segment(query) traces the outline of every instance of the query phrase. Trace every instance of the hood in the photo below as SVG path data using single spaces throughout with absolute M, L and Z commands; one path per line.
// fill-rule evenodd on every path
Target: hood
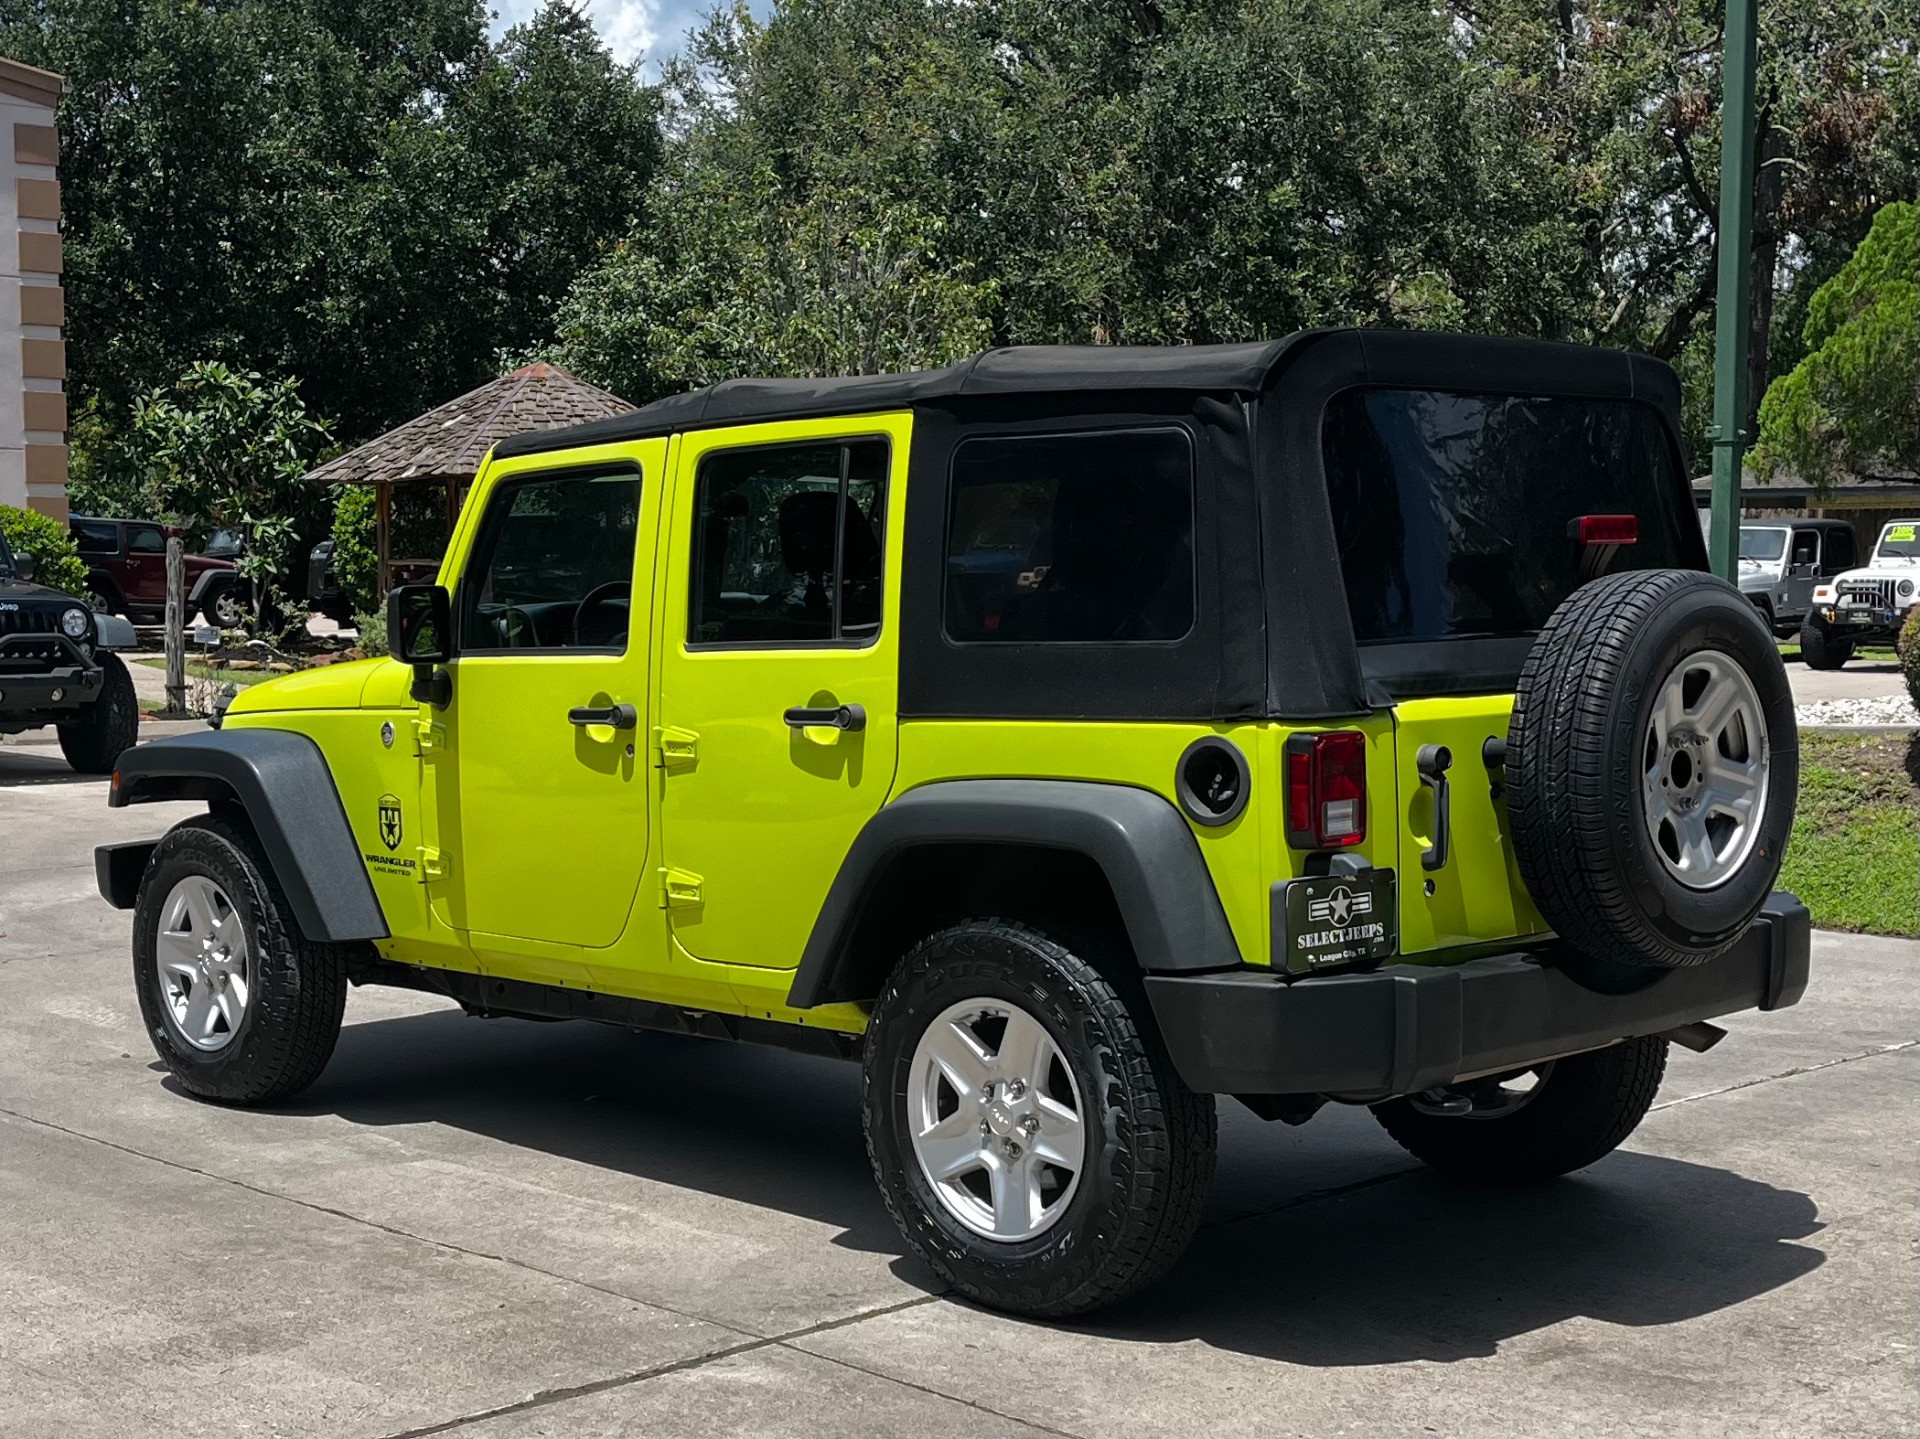
M 407 667 L 388 659 L 366 659 L 311 669 L 240 688 L 226 713 L 230 716 L 271 711 L 355 709 L 359 708 L 415 707 L 406 695 L 410 672 Z
M 44 605 L 78 605 L 86 607 L 82 602 L 63 592 L 48 586 L 33 582 L 21 580 L 8 575 L 0 575 L 0 606 L 31 601 L 34 609 L 39 610 Z

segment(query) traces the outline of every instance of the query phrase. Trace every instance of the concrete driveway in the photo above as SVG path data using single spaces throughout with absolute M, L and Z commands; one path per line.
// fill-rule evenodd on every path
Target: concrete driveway
M 1168 1280 L 1084 1325 L 1020 1323 L 950 1300 L 901 1248 L 865 1170 L 852 1065 L 588 1025 L 473 1020 L 420 995 L 358 990 L 332 1067 L 297 1106 L 269 1113 L 215 1108 L 174 1091 L 143 1038 L 128 976 L 128 919 L 95 897 L 89 851 L 100 840 L 156 834 L 194 805 L 107 811 L 101 782 L 68 776 L 51 747 L 9 744 L 0 760 L 0 1435 L 555 1435 L 1058 1435 L 1893 1436 L 1920 1430 L 1915 1099 L 1920 1092 L 1920 943 L 1820 935 L 1810 998 L 1794 1011 L 1741 1017 L 1710 1056 L 1676 1051 L 1660 1106 L 1623 1151 L 1574 1178 L 1515 1192 L 1440 1181 L 1393 1147 L 1364 1111 L 1334 1110 L 1296 1131 L 1224 1104 L 1221 1173 L 1205 1229 Z

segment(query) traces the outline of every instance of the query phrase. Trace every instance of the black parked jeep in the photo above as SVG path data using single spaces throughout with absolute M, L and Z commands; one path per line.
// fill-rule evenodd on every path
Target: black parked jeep
M 0 735 L 56 725 L 61 749 L 74 768 L 84 773 L 109 773 L 119 755 L 137 741 L 138 711 L 131 675 L 112 649 L 134 647 L 132 624 L 116 616 L 94 613 L 86 601 L 32 582 L 33 557 L 15 556 L 0 535 Z

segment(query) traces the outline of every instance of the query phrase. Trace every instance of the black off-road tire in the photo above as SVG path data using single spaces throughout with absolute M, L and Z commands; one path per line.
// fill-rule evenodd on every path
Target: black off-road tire
M 1793 819 L 1798 783 L 1797 733 L 1791 693 L 1777 648 L 1752 603 L 1724 581 L 1694 570 L 1646 570 L 1607 576 L 1578 588 L 1552 615 L 1527 656 L 1516 690 L 1506 752 L 1507 803 L 1516 862 L 1531 896 L 1554 931 L 1583 954 L 1629 964 L 1678 967 L 1710 961 L 1738 942 L 1773 889 Z M 1662 684 L 1687 655 L 1709 650 L 1721 653 L 1747 673 L 1762 712 L 1771 775 L 1754 845 L 1736 870 L 1713 888 L 1693 889 L 1671 875 L 1648 833 L 1642 783 L 1646 731 Z
M 1404 1149 L 1430 1166 L 1467 1178 L 1504 1182 L 1536 1181 L 1556 1177 L 1593 1164 L 1629 1137 L 1651 1107 L 1664 1073 L 1668 1046 L 1664 1038 L 1646 1037 L 1555 1061 L 1526 1103 L 1510 1112 L 1491 1116 L 1437 1114 L 1417 1107 L 1413 1099 L 1399 1098 L 1372 1107 L 1376 1119 Z
M 305 939 L 251 828 L 241 816 L 223 812 L 182 821 L 159 842 L 143 875 L 134 911 L 132 948 L 135 987 L 148 1034 L 160 1058 L 180 1084 L 195 1096 L 237 1105 L 265 1105 L 290 1098 L 311 1085 L 327 1064 L 340 1032 L 347 988 L 344 948 Z M 176 883 L 192 874 L 206 875 L 225 892 L 242 918 L 249 946 L 249 1003 L 235 1035 L 223 1049 L 210 1053 L 183 1042 L 173 1031 L 156 971 L 155 948 L 162 907 Z
M 1144 1016 L 1144 993 L 1131 997 L 1076 949 L 1025 925 L 995 918 L 975 918 L 939 932 L 915 946 L 894 970 L 879 999 L 868 1034 L 863 1076 L 864 1118 L 869 1153 L 883 1198 L 912 1250 L 961 1293 L 993 1308 L 1031 1316 L 1069 1316 L 1112 1303 L 1162 1274 L 1188 1245 L 1210 1191 L 1216 1156 L 1217 1120 L 1212 1096 L 1192 1093 L 1179 1079 Z M 906 1127 L 911 1060 L 922 1033 L 949 1006 L 975 997 L 1013 1001 L 1041 1022 L 1073 1071 L 1093 1152 L 1066 1210 L 1052 1226 L 1029 1240 L 1002 1243 L 972 1232 L 947 1212 L 923 1174 Z
M 78 772 L 89 774 L 111 774 L 121 753 L 138 743 L 139 710 L 132 680 L 124 663 L 117 656 L 107 652 L 99 657 L 103 674 L 100 695 L 72 721 L 56 726 L 60 747 L 69 764 Z
M 1812 670 L 1823 671 L 1839 670 L 1852 657 L 1854 646 L 1851 637 L 1835 636 L 1828 627 L 1810 620 L 1802 626 L 1798 638 L 1803 662 Z

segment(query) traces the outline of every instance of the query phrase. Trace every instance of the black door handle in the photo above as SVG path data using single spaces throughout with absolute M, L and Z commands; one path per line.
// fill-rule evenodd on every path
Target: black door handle
M 793 728 L 828 727 L 850 732 L 863 731 L 866 725 L 866 713 L 862 705 L 856 703 L 830 707 L 792 707 L 785 710 L 783 717 L 786 724 Z
M 628 730 L 637 727 L 638 711 L 634 705 L 626 703 L 617 703 L 603 707 L 575 707 L 569 710 L 568 719 L 571 724 L 578 726 L 607 725 L 619 730 Z
M 1434 811 L 1432 845 L 1421 852 L 1422 868 L 1431 872 L 1446 866 L 1449 852 L 1450 806 L 1449 786 L 1446 774 L 1452 763 L 1451 751 L 1445 746 L 1423 744 L 1416 753 L 1416 766 L 1421 784 L 1432 788 L 1434 793 Z

